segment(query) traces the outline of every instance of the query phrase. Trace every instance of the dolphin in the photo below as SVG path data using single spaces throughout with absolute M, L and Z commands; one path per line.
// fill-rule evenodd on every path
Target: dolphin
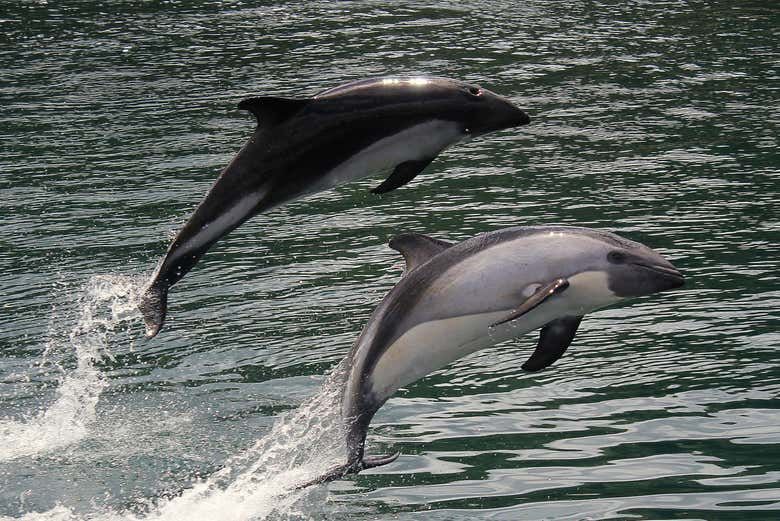
M 628 298 L 647 295 L 683 286 L 684 278 L 672 264 L 650 248 L 608 232 L 587 228 L 556 226 L 513 227 L 479 235 L 457 244 L 418 234 L 405 234 L 393 238 L 388 245 L 402 254 L 406 262 L 405 274 L 376 308 L 350 352 L 339 368 L 344 379 L 341 412 L 344 423 L 347 451 L 346 463 L 335 467 L 323 475 L 296 488 L 340 478 L 344 475 L 393 462 L 399 455 L 364 457 L 364 447 L 369 423 L 379 408 L 399 389 L 473 352 L 541 328 L 536 348 L 521 368 L 526 371 L 538 371 L 549 366 L 561 357 L 570 345 L 585 314 Z
M 380 194 L 387 193 L 409 182 L 422 171 L 447 147 L 465 138 L 530 123 L 529 116 L 507 100 L 480 86 L 439 77 L 383 77 L 350 83 L 321 92 L 310 99 L 294 99 L 265 96 L 244 99 L 237 107 L 250 111 L 257 119 L 257 126 L 249 140 L 226 167 L 189 219 L 173 240 L 145 288 L 138 306 L 144 318 L 147 336 L 154 337 L 165 321 L 168 290 L 196 265 L 199 260 L 214 243 L 253 216 L 298 198 L 376 173 L 391 170 L 390 176 L 371 191 Z

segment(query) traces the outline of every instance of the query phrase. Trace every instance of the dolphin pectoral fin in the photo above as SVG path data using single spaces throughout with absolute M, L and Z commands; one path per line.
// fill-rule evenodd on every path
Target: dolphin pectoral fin
M 293 490 L 299 490 L 314 485 L 328 482 L 336 480 L 350 474 L 356 474 L 364 470 L 381 466 L 394 462 L 400 456 L 400 452 L 390 455 L 374 456 L 336 466 L 332 468 L 322 475 L 318 477 L 295 486 Z
M 386 180 L 377 187 L 371 190 L 372 193 L 379 194 L 384 194 L 402 186 L 410 181 L 429 165 L 436 157 L 419 160 L 405 161 L 397 166 Z
M 143 317 L 146 328 L 146 337 L 153 338 L 161 329 L 165 320 L 167 309 L 167 305 L 168 285 L 152 285 L 146 289 L 137 306 Z
M 577 329 L 583 317 L 581 316 L 566 316 L 554 320 L 545 325 L 541 330 L 539 340 L 536 349 L 525 363 L 521 366 L 524 371 L 534 372 L 543 369 L 549 366 L 559 359 L 565 352 L 573 340 L 575 336 Z
M 452 246 L 452 243 L 433 238 L 425 235 L 414 233 L 408 233 L 393 237 L 388 243 L 389 247 L 401 253 L 406 261 L 406 273 L 426 262 L 432 257 Z
M 307 105 L 311 101 L 306 99 L 296 99 L 266 96 L 243 99 L 238 105 L 239 109 L 250 111 L 256 117 L 258 126 L 265 124 L 276 124 L 287 119 Z
M 541 286 L 514 311 L 504 318 L 490 325 L 492 327 L 514 320 L 529 312 L 541 304 L 550 297 L 563 291 L 569 286 L 569 282 L 564 278 L 560 278 Z

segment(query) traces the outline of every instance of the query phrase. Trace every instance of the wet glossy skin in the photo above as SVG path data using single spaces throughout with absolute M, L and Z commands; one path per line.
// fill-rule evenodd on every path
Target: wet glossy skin
M 342 411 L 348 425 L 347 436 L 351 459 L 361 459 L 366 430 L 374 414 L 396 390 L 474 351 L 538 329 L 559 318 L 581 316 L 630 296 L 647 295 L 679 287 L 683 284 L 683 277 L 670 262 L 648 247 L 607 232 L 585 228 L 554 226 L 508 228 L 481 235 L 444 249 L 407 273 L 382 301 L 373 314 L 347 359 L 349 366 Z M 566 280 L 565 289 L 522 317 L 497 326 L 496 322 L 511 313 L 540 286 L 556 279 Z
M 140 306 L 147 320 L 148 333 L 153 337 L 164 321 L 167 290 L 191 270 L 214 243 L 253 216 L 312 192 L 324 190 L 341 183 L 392 168 L 405 161 L 433 158 L 447 146 L 468 135 L 476 135 L 528 123 L 528 116 L 505 99 L 480 87 L 448 79 L 415 77 L 411 78 L 382 78 L 359 81 L 322 92 L 310 100 L 281 100 L 274 98 L 256 98 L 252 104 L 241 102 L 258 116 L 258 125 L 250 139 L 227 166 L 204 199 L 175 238 L 149 284 L 149 288 Z

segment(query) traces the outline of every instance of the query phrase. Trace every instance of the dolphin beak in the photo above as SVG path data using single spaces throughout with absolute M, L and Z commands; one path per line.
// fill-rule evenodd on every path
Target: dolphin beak
M 516 113 L 515 117 L 514 122 L 511 126 L 520 126 L 528 124 L 531 122 L 530 116 L 522 110 L 516 108 Z
M 661 287 L 656 291 L 665 291 L 679 288 L 683 286 L 685 282 L 685 278 L 675 267 L 670 264 L 666 265 L 645 263 L 641 262 L 633 262 L 632 264 L 646 270 L 653 272 Z
M 505 100 L 506 104 L 506 109 L 502 115 L 499 125 L 500 129 L 505 129 L 529 124 L 531 120 L 529 115 L 524 111 L 520 109 L 512 103 Z
M 525 111 L 521 109 L 511 100 L 505 98 L 502 100 L 506 105 L 506 111 L 505 113 L 508 117 L 509 123 L 506 128 L 526 125 L 531 122 L 531 118 Z
M 472 137 L 479 136 L 491 132 L 503 130 L 529 124 L 531 119 L 527 113 L 519 108 L 509 99 L 498 95 L 483 88 L 483 93 L 480 102 L 474 105 L 471 114 L 468 118 L 464 132 Z
M 476 137 L 490 132 L 503 130 L 524 125 L 529 124 L 531 120 L 528 114 L 515 106 L 506 100 L 502 100 L 500 107 L 496 114 L 483 125 L 477 125 L 476 128 L 467 128 L 465 132 L 470 137 Z

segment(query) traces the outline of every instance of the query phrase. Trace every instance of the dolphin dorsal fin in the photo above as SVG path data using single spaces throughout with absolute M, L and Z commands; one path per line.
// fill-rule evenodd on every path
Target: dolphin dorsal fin
M 401 253 L 406 261 L 406 273 L 426 262 L 432 257 L 452 246 L 453 243 L 433 238 L 425 235 L 414 233 L 407 233 L 392 238 L 389 242 L 389 247 Z
M 277 124 L 287 119 L 307 105 L 310 100 L 264 96 L 244 99 L 238 105 L 239 109 L 247 110 L 254 114 L 257 119 L 258 126 L 263 125 L 270 125 Z

